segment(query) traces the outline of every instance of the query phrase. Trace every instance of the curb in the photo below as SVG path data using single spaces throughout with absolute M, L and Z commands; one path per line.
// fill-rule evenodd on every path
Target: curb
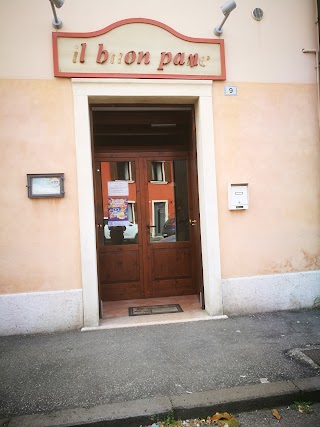
M 45 415 L 38 414 L 14 417 L 0 420 L 0 426 L 7 427 L 69 427 L 73 426 L 94 427 L 136 427 L 151 423 L 165 417 L 168 413 L 172 413 L 176 419 L 184 419 L 193 417 L 203 417 L 218 411 L 237 412 L 243 412 L 268 407 L 272 407 L 290 404 L 297 400 L 310 400 L 320 402 L 320 377 L 315 377 L 263 384 L 258 384 L 207 391 L 190 394 L 146 399 L 101 405 L 86 409 L 84 408 L 69 409 Z

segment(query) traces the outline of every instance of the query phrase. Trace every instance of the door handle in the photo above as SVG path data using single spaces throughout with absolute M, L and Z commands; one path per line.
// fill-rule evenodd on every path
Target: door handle
M 191 226 L 193 226 L 197 224 L 197 220 L 193 220 L 189 219 L 189 222 Z
M 147 224 L 146 226 L 148 229 L 152 228 L 156 228 L 156 226 L 155 225 L 151 225 Z

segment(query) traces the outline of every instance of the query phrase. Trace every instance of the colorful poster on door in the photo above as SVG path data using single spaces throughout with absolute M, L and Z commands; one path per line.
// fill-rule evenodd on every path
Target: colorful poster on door
M 122 198 L 108 197 L 108 226 L 110 227 L 121 226 L 127 226 L 129 225 L 128 214 L 128 198 Z

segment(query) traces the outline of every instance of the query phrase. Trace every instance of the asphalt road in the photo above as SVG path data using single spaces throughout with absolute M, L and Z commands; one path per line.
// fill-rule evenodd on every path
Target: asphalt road
M 217 320 L 121 329 L 44 335 L 0 337 L 0 417 L 56 411 L 62 409 L 82 407 L 86 408 L 106 403 L 121 402 L 160 396 L 176 395 L 235 386 L 260 383 L 263 377 L 269 382 L 289 380 L 320 375 L 319 370 L 287 356 L 286 350 L 320 343 L 320 311 L 302 311 L 298 312 L 282 312 Z

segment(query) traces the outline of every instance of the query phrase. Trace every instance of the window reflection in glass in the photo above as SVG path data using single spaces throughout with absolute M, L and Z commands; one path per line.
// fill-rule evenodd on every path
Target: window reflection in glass
M 160 243 L 182 241 L 190 241 L 189 216 L 188 193 L 187 166 L 186 160 L 175 160 L 173 161 L 151 161 L 149 167 L 148 175 L 149 179 L 148 185 L 149 199 L 150 239 L 151 243 Z M 162 175 L 160 177 L 160 170 Z
M 167 202 L 168 201 L 157 201 L 159 202 L 154 202 L 154 235 L 157 236 L 161 236 L 164 224 L 166 220 Z
M 121 161 L 117 162 L 101 162 L 102 195 L 104 218 L 104 245 L 118 245 L 138 243 L 137 205 L 136 202 L 136 183 L 134 182 L 135 176 L 135 162 L 131 161 Z M 108 182 L 112 181 L 126 181 L 129 189 L 129 196 L 111 195 L 108 192 Z M 113 202 L 114 206 L 120 198 L 122 201 L 122 206 L 119 210 L 118 218 L 113 218 L 110 226 L 110 208 Z M 115 226 L 115 219 L 120 219 Z
M 175 179 L 175 206 L 176 216 L 175 214 L 176 222 L 176 235 L 177 241 L 190 241 L 189 216 L 188 194 L 187 175 L 187 165 L 185 160 L 178 160 L 173 162 L 174 175 Z
M 117 177 L 114 179 L 131 181 L 132 179 L 131 162 L 116 162 L 117 173 Z
M 164 162 L 154 161 L 151 162 L 151 167 L 152 181 L 164 182 L 165 180 Z

